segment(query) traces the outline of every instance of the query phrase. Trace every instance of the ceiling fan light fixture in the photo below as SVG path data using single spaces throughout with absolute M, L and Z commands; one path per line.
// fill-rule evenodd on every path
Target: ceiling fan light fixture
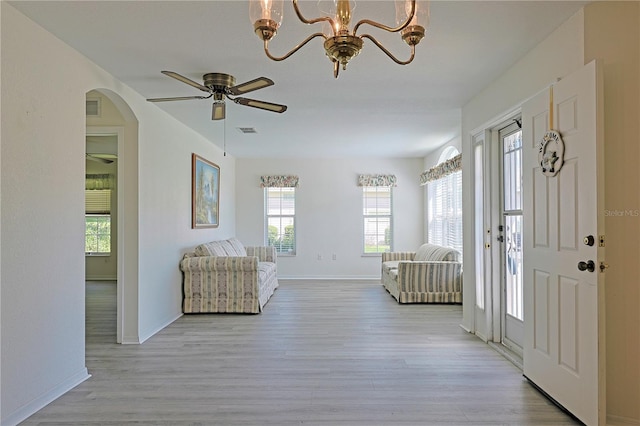
M 264 51 L 267 57 L 275 61 L 283 61 L 295 53 L 315 37 L 323 37 L 325 52 L 328 58 L 332 61 L 334 68 L 334 77 L 338 78 L 340 66 L 344 71 L 352 58 L 358 55 L 362 48 L 364 38 L 368 39 L 372 42 L 391 59 L 398 64 L 406 65 L 412 62 L 415 56 L 415 47 L 424 37 L 430 14 L 428 0 L 396 0 L 396 27 L 391 27 L 378 22 L 367 19 L 359 20 L 351 31 L 350 26 L 352 11 L 355 7 L 350 0 L 331 0 L 332 5 L 330 13 L 315 19 L 308 19 L 303 16 L 298 6 L 298 0 L 292 0 L 294 9 L 299 20 L 306 24 L 322 23 L 331 27 L 333 35 L 328 35 L 322 32 L 313 33 L 286 54 L 280 57 L 272 55 L 269 50 L 269 42 L 277 33 L 282 21 L 282 0 L 250 0 L 250 18 L 254 24 L 254 31 L 263 42 Z M 389 32 L 400 32 L 401 37 L 412 49 L 408 60 L 399 60 L 374 37 L 369 34 L 358 35 L 357 31 L 361 25 L 368 25 Z
M 212 108 L 212 120 L 221 120 L 225 118 L 226 114 L 226 104 L 223 102 L 214 102 Z

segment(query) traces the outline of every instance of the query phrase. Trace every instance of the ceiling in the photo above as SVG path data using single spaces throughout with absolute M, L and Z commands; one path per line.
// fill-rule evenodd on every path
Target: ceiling
M 361 52 L 335 80 L 332 65 L 325 55 L 321 39 L 315 39 L 284 62 L 273 62 L 265 56 L 248 16 L 248 1 L 49 1 L 10 1 L 12 5 L 146 98 L 199 95 L 203 92 L 161 74 L 161 70 L 174 71 L 200 83 L 205 72 L 231 73 L 241 83 L 262 76 L 271 78 L 276 85 L 249 93 L 246 97 L 289 105 L 286 113 L 276 114 L 227 102 L 227 118 L 223 121 L 211 121 L 211 100 L 195 100 L 154 104 L 221 147 L 226 137 L 226 152 L 240 158 L 422 157 L 460 134 L 460 108 L 584 5 L 583 1 L 431 1 L 431 22 L 424 40 L 417 46 L 416 59 L 406 67 L 395 64 L 367 39 Z M 274 55 L 283 55 L 313 32 L 322 31 L 322 27 L 303 25 L 295 16 L 292 5 L 285 1 L 283 25 L 269 46 Z M 359 0 L 353 12 L 354 21 L 367 18 L 395 25 L 394 1 Z M 400 59 L 408 59 L 410 51 L 398 35 L 363 26 L 359 32 L 372 34 Z M 301 9 L 307 18 L 319 16 L 315 1 L 300 1 Z M 247 135 L 239 131 L 240 126 L 254 128 L 256 133 Z

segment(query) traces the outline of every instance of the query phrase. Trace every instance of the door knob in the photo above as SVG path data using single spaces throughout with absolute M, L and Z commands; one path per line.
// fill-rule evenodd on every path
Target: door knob
M 595 264 L 594 261 L 590 260 L 586 262 L 582 261 L 581 260 L 578 264 L 578 268 L 581 272 L 582 271 L 594 272 L 595 268 Z

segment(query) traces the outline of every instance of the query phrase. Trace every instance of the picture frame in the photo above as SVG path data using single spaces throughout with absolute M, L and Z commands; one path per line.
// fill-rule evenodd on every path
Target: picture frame
M 220 197 L 220 167 L 216 164 L 205 159 L 194 153 L 192 155 L 192 229 L 203 228 L 215 228 L 219 226 Z

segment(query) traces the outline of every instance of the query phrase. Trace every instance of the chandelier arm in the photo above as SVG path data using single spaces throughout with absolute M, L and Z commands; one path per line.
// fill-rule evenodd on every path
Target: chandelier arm
M 321 22 L 329 22 L 333 31 L 335 36 L 335 30 L 336 26 L 333 18 L 325 16 L 326 17 L 317 18 L 309 20 L 304 17 L 299 9 L 298 4 L 298 0 L 293 0 L 293 6 L 297 16 L 300 21 L 306 24 L 313 24 Z
M 372 36 L 367 34 L 365 34 L 359 37 L 366 38 L 370 40 L 381 50 L 390 58 L 396 63 L 400 65 L 406 65 L 412 62 L 415 56 L 415 45 L 411 45 L 411 54 L 410 58 L 406 61 L 402 61 L 398 59 L 387 49 L 379 42 Z
M 381 23 L 367 19 L 360 20 L 354 27 L 353 31 L 353 35 L 356 35 L 358 28 L 362 25 L 366 24 L 384 30 L 388 32 L 397 32 L 401 31 L 407 27 L 415 16 L 416 6 L 416 0 L 411 0 L 411 11 L 409 15 L 405 21 L 401 25 L 397 27 L 390 27 Z
M 268 58 L 275 61 L 282 61 L 288 58 L 295 53 L 313 39 L 317 37 L 323 37 L 326 41 L 327 37 L 324 33 L 314 33 L 308 37 L 302 42 L 296 46 L 290 51 L 282 57 L 278 57 L 274 56 L 269 52 L 268 47 L 268 40 L 264 40 L 264 51 Z

